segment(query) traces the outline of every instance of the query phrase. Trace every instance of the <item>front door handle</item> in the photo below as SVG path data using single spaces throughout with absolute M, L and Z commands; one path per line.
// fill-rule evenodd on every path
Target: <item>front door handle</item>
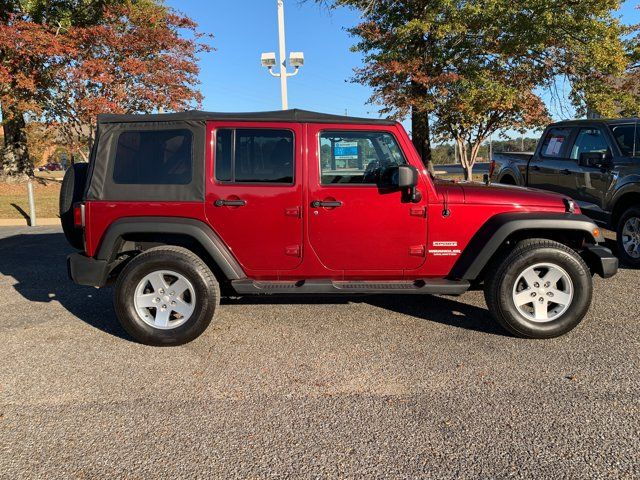
M 539 171 L 540 169 L 540 167 L 536 165 L 532 166 L 531 169 L 535 171 Z
M 219 199 L 214 202 L 215 207 L 230 206 L 234 206 L 238 207 L 246 205 L 246 201 L 241 199 L 227 200 Z
M 560 174 L 561 173 L 565 175 L 570 175 L 571 173 L 572 172 L 568 169 L 563 169 L 565 170 L 561 170 Z
M 312 209 L 313 208 L 318 208 L 322 207 L 331 208 L 341 207 L 343 202 L 339 201 L 325 201 L 315 200 L 311 202 Z

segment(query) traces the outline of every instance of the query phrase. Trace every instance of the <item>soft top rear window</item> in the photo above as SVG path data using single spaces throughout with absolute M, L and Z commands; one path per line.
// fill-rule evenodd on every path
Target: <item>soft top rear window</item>
M 113 180 L 115 184 L 166 185 L 185 185 L 191 183 L 193 166 L 192 151 L 192 132 L 187 129 L 172 129 L 170 130 L 154 130 L 124 131 L 119 134 L 117 142 L 113 171 Z

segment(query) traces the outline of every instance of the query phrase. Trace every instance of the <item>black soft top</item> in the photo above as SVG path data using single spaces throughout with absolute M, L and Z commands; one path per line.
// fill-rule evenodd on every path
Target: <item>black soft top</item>
M 98 124 L 117 123 L 179 121 L 240 121 L 306 123 L 335 123 L 346 124 L 393 125 L 397 122 L 390 119 L 376 119 L 345 116 L 321 113 L 297 109 L 275 111 L 235 113 L 229 112 L 221 112 L 187 111 L 175 113 L 157 114 L 104 114 L 98 115 Z

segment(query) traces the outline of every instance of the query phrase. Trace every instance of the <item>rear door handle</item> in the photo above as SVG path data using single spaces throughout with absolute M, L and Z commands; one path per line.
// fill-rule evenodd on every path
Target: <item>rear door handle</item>
M 343 206 L 341 201 L 325 201 L 315 200 L 311 202 L 312 209 L 313 208 L 318 208 L 323 207 L 334 208 Z
M 540 169 L 540 167 L 536 165 L 535 165 L 531 167 L 532 170 L 539 171 Z
M 565 175 L 570 175 L 572 172 L 568 169 L 563 169 L 565 170 L 561 170 L 560 174 L 561 173 Z
M 215 207 L 230 206 L 237 206 L 237 207 L 246 205 L 246 201 L 241 199 L 229 200 L 228 200 L 219 199 L 214 202 Z

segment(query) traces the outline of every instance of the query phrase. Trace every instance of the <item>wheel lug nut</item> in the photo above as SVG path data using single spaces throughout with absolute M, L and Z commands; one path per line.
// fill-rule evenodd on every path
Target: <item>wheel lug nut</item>
M 538 295 L 534 292 L 532 292 L 531 295 L 532 297 L 536 297 Z
M 154 301 L 156 303 L 160 302 L 160 298 L 155 298 Z
M 164 310 L 168 307 L 166 305 L 162 305 L 161 309 L 162 307 L 162 310 Z
M 175 294 L 174 290 L 173 292 L 172 290 L 169 295 L 172 296 L 176 295 Z
M 159 289 L 159 293 L 162 294 L 164 294 L 164 289 Z
M 542 297 L 540 297 L 539 300 L 539 302 L 544 302 L 544 298 Z
M 538 287 L 540 286 L 538 282 L 536 282 L 535 284 L 534 282 L 534 287 L 536 288 L 540 288 Z
M 175 301 L 171 301 L 171 306 L 175 306 L 176 304 L 176 302 Z
M 555 295 L 551 292 L 549 292 L 548 291 L 547 296 L 552 297 Z

